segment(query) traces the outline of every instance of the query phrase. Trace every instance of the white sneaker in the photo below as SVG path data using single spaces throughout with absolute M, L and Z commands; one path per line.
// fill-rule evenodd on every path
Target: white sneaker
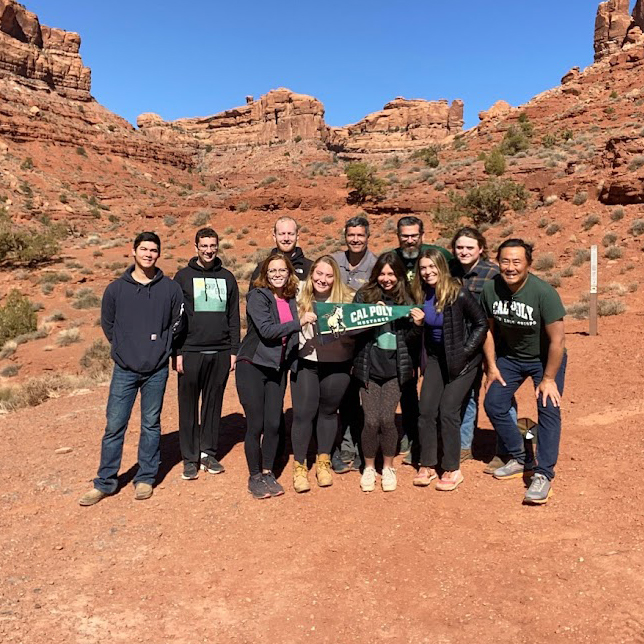
M 383 467 L 382 473 L 382 477 L 381 482 L 383 491 L 387 492 L 396 490 L 397 485 L 397 481 L 396 470 L 391 467 Z
M 376 476 L 376 472 L 375 468 L 371 467 L 365 467 L 362 474 L 360 481 L 360 486 L 363 492 L 372 492 L 375 488 Z

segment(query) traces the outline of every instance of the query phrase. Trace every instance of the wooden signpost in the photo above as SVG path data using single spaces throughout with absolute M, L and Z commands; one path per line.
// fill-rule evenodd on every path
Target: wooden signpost
M 593 336 L 597 335 L 597 282 L 598 266 L 597 245 L 592 245 L 591 248 L 590 275 L 590 289 L 589 312 L 589 334 Z

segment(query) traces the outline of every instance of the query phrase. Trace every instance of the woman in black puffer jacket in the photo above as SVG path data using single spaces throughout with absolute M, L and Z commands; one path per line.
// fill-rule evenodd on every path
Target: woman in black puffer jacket
M 439 417 L 443 451 L 441 462 L 442 476 L 435 488 L 444 491 L 454 490 L 464 480 L 460 470 L 460 430 L 462 405 L 471 388 L 482 359 L 482 347 L 488 328 L 486 316 L 476 300 L 450 273 L 447 263 L 442 254 L 431 247 L 421 252 L 417 262 L 412 290 L 416 301 L 422 308 L 412 310 L 413 323 L 422 328 L 421 368 L 423 375 L 419 404 L 420 469 L 413 483 L 418 486 L 428 486 L 437 475 L 435 469 L 438 463 L 438 421 Z

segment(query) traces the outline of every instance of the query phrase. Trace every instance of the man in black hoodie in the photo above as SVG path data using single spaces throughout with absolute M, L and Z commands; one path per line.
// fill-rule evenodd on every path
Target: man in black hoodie
M 168 359 L 172 350 L 173 339 L 180 330 L 183 311 L 183 297 L 180 287 L 155 266 L 160 254 L 160 238 L 153 232 L 143 232 L 134 239 L 133 250 L 134 264 L 118 279 L 109 284 L 102 298 L 101 326 L 111 346 L 111 355 L 115 363 L 110 388 L 106 412 L 107 423 L 102 443 L 100 464 L 93 488 L 79 500 L 80 505 L 89 506 L 116 492 L 118 485 L 117 477 L 121 462 L 125 434 L 137 393 L 141 390 L 141 430 L 138 452 L 138 470 L 134 477 L 135 499 L 142 500 L 151 497 L 160 461 L 160 419 L 168 374 Z
M 274 226 L 273 237 L 276 245 L 267 256 L 276 252 L 280 252 L 286 255 L 290 260 L 294 267 L 296 275 L 302 283 L 307 277 L 313 261 L 305 257 L 303 251 L 297 244 L 299 236 L 299 226 L 295 219 L 286 216 L 276 219 Z M 249 291 L 260 272 L 262 262 L 259 262 L 252 275 L 250 280 Z
M 188 266 L 177 272 L 174 279 L 182 289 L 185 305 L 183 331 L 177 343 L 177 352 L 172 364 L 178 373 L 179 421 L 180 446 L 183 460 L 183 480 L 197 479 L 199 468 L 215 475 L 225 469 L 216 458 L 224 393 L 230 372 L 234 369 L 240 338 L 240 322 L 238 285 L 232 273 L 224 268 L 218 256 L 219 238 L 215 230 L 208 227 L 197 231 L 195 238 L 196 257 L 191 258 Z M 201 396 L 201 413 L 199 416 L 199 400 Z

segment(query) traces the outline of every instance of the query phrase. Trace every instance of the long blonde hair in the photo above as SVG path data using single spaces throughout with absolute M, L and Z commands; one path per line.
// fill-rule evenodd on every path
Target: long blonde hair
M 348 303 L 353 301 L 354 291 L 342 281 L 338 264 L 330 255 L 325 255 L 316 259 L 312 265 L 300 293 L 298 300 L 298 308 L 300 316 L 304 313 L 313 311 L 313 303 L 315 299 L 315 294 L 312 279 L 313 272 L 320 263 L 326 263 L 331 267 L 334 278 L 328 301 L 335 303 Z
M 418 257 L 412 287 L 412 292 L 416 303 L 422 306 L 426 298 L 424 287 L 425 283 L 420 274 L 420 261 L 425 258 L 430 259 L 435 265 L 439 272 L 438 280 L 434 288 L 435 290 L 436 302 L 435 307 L 437 312 L 443 312 L 446 306 L 450 306 L 456 299 L 461 288 L 460 282 L 455 278 L 451 276 L 447 262 L 443 254 L 438 250 L 434 248 L 428 248 L 421 251 Z

